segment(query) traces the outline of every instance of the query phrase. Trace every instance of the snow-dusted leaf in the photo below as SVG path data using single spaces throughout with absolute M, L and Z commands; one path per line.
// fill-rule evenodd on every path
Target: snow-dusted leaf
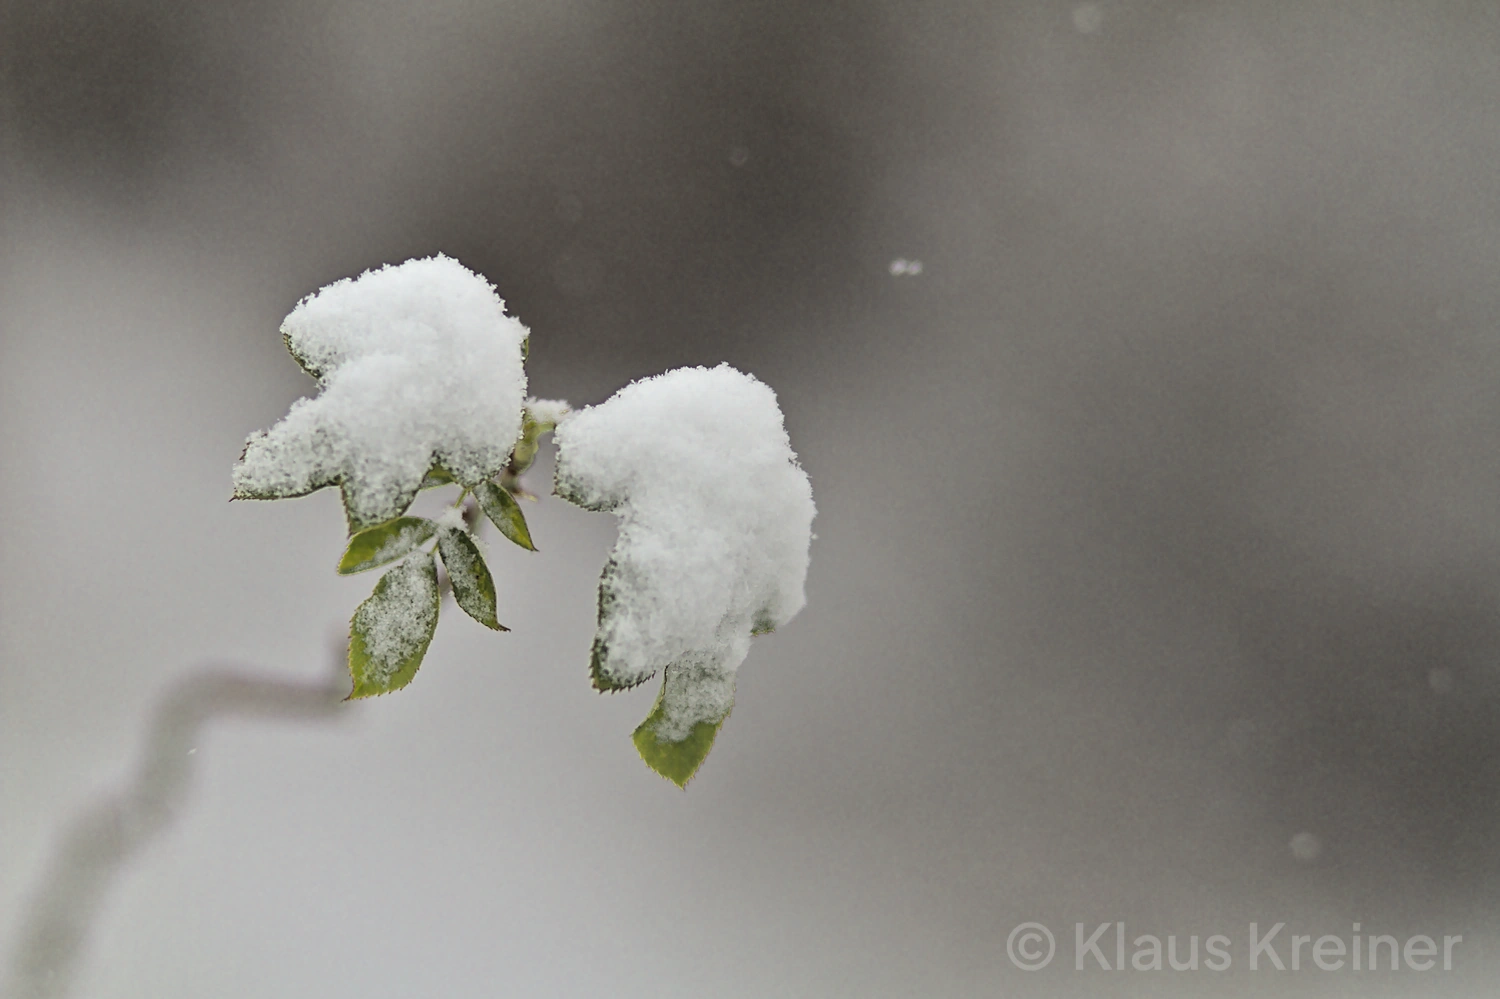
M 438 527 L 432 521 L 417 517 L 401 517 L 357 533 L 350 540 L 338 568 L 339 574 L 353 574 L 386 564 L 404 556 L 433 537 Z
M 477 545 L 465 530 L 446 527 L 438 536 L 438 548 L 451 583 L 455 601 L 461 609 L 478 622 L 494 630 L 504 631 L 509 630 L 498 622 L 496 591 L 492 576 Z
M 484 482 L 476 486 L 473 490 L 483 512 L 506 538 L 528 550 L 535 551 L 524 516 L 515 499 L 508 490 L 491 482 Z
M 414 676 L 432 639 L 437 624 L 440 598 L 434 554 L 421 551 L 383 575 L 371 596 L 358 607 L 350 624 L 349 666 L 353 684 L 351 699 L 381 694 L 404 687 Z
M 593 687 L 602 692 L 615 692 L 637 686 L 649 679 L 651 674 L 640 676 L 632 682 L 619 682 L 604 668 L 609 659 L 609 649 L 603 638 L 605 622 L 612 616 L 617 599 L 616 594 L 618 567 L 614 560 L 610 558 L 602 571 L 598 590 L 596 623 L 598 627 L 591 650 L 589 673 Z
M 762 382 L 722 364 L 714 369 L 684 368 L 628 385 L 605 403 L 572 414 L 557 427 L 556 494 L 588 509 L 614 511 L 620 518 L 619 535 L 600 582 L 598 626 L 590 670 L 596 688 L 610 690 L 634 686 L 672 663 L 694 662 L 732 673 L 747 656 L 751 633 L 769 631 L 789 621 L 805 603 L 804 589 L 814 512 L 810 484 L 791 449 L 774 393 Z
M 488 282 L 450 258 L 439 256 L 385 268 L 331 284 L 301 302 L 283 323 L 283 338 L 296 360 L 319 381 L 319 396 L 294 403 L 286 417 L 269 430 L 251 436 L 234 471 L 235 494 L 249 499 L 297 496 L 334 483 L 340 484 L 351 532 L 374 526 L 403 514 L 437 462 L 458 483 L 470 487 L 503 471 L 519 434 L 526 383 L 521 346 L 528 333 L 518 320 L 505 315 L 504 305 Z
M 662 689 L 650 715 L 633 733 L 632 739 L 643 760 L 656 772 L 684 788 L 711 749 L 719 729 L 732 708 L 734 693 L 734 672 L 710 663 L 686 662 L 670 665 L 665 669 Z
M 313 434 L 292 448 L 283 441 L 271 437 L 269 431 L 260 431 L 248 436 L 233 478 L 233 498 L 263 500 L 297 498 L 339 483 L 340 474 L 327 468 L 328 462 L 317 457 L 315 469 L 304 471 L 300 466 L 305 451 L 324 456 L 330 449 L 325 434 Z M 241 476 L 237 472 L 254 449 L 258 460 L 267 467 L 265 475 Z M 278 471 L 285 467 L 294 468 L 291 472 Z
M 539 450 L 541 433 L 545 432 L 527 413 L 523 418 L 522 435 L 515 445 L 510 464 L 513 474 L 520 475 L 531 467 Z

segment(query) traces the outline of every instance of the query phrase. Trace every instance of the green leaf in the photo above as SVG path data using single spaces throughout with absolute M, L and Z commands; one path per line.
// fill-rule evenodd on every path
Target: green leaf
M 459 607 L 481 624 L 494 630 L 507 631 L 498 621 L 496 591 L 493 579 L 474 540 L 464 531 L 449 527 L 438 534 L 438 548 L 451 583 L 455 600 Z
M 351 700 L 381 694 L 404 687 L 412 680 L 432 639 L 438 620 L 440 594 L 438 589 L 435 558 L 430 551 L 414 555 L 385 574 L 377 584 L 373 593 L 356 611 L 351 622 L 348 663 L 353 683 Z
M 512 474 L 519 476 L 529 469 L 534 462 L 540 446 L 539 438 L 540 434 L 531 434 L 527 432 L 533 425 L 528 426 L 523 424 L 523 435 L 517 442 L 512 452 L 511 465 Z
M 474 493 L 484 513 L 504 536 L 516 544 L 531 551 L 535 551 L 523 513 L 513 496 L 504 488 L 491 482 L 483 482 L 474 488 Z
M 661 742 L 650 727 L 655 713 L 633 733 L 632 739 L 642 759 L 652 770 L 682 788 L 686 786 L 710 751 L 722 723 L 698 722 L 684 740 L 677 742 Z
M 405 516 L 359 532 L 352 537 L 338 567 L 339 574 L 353 574 L 389 563 L 404 556 L 433 537 L 437 529 L 437 524 L 424 518 Z
M 632 740 L 644 762 L 660 775 L 681 787 L 686 786 L 710 751 L 720 728 L 731 711 L 734 691 L 734 675 L 711 665 L 680 663 L 666 668 L 662 689 L 650 715 L 633 733 Z
M 428 471 L 421 484 L 420 489 L 428 489 L 454 483 L 456 479 L 442 466 L 434 464 Z
M 529 409 L 522 409 L 522 432 L 512 452 L 510 467 L 512 474 L 519 476 L 527 470 L 534 462 L 539 449 L 541 435 L 554 431 L 556 422 L 537 420 Z

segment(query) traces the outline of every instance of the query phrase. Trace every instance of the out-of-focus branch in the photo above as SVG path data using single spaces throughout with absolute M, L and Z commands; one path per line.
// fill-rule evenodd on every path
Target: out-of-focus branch
M 58 835 L 49 867 L 44 871 L 22 916 L 3 995 L 7 999 L 63 999 L 71 992 L 89 934 L 112 881 L 128 861 L 169 826 L 187 794 L 192 773 L 193 752 L 204 728 L 222 716 L 285 720 L 323 720 L 342 715 L 350 685 L 345 646 L 342 638 L 332 653 L 329 677 L 321 683 L 282 680 L 231 667 L 207 666 L 180 679 L 163 693 L 154 710 L 134 777 L 125 788 L 87 803 Z M 465 524 L 476 534 L 483 521 L 478 506 L 470 501 L 463 510 Z M 446 574 L 441 582 L 444 601 L 452 594 Z
M 123 866 L 169 826 L 188 793 L 197 743 L 207 725 L 226 716 L 298 721 L 331 719 L 342 714 L 349 685 L 340 650 L 335 671 L 323 682 L 300 682 L 273 678 L 232 667 L 209 666 L 182 678 L 166 690 L 156 705 L 133 779 L 123 789 L 87 803 L 59 834 L 49 866 L 44 872 L 21 919 L 4 994 L 8 999 L 54 999 L 70 995 L 90 930 L 113 880 Z

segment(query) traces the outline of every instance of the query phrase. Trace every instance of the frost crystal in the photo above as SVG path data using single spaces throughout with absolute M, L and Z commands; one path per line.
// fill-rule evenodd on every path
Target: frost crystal
M 632 686 L 671 665 L 655 733 L 665 741 L 681 740 L 697 721 L 721 722 L 733 698 L 733 674 L 748 652 L 750 635 L 782 626 L 802 608 L 814 509 L 810 484 L 791 449 L 774 392 L 758 380 L 724 364 L 714 368 L 683 368 L 630 384 L 606 402 L 569 415 L 557 428 L 556 492 L 585 508 L 613 511 L 620 519 L 619 537 L 601 581 L 599 626 L 595 641 L 594 682 L 604 690 Z
M 341 483 L 351 528 L 387 521 L 405 511 L 434 461 L 464 485 L 474 485 L 504 470 L 521 429 L 521 407 L 527 389 L 521 349 L 528 330 L 507 314 L 492 285 L 451 258 L 440 256 L 410 261 L 333 283 L 300 302 L 281 327 L 289 350 L 321 386 L 318 397 L 295 402 L 287 416 L 268 431 L 252 435 L 234 472 L 235 495 L 247 498 L 278 498 L 304 494 L 327 485 Z

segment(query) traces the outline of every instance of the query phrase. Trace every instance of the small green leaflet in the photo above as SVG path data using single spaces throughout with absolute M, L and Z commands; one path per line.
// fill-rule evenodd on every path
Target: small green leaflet
M 523 474 L 533 464 L 539 449 L 541 436 L 554 430 L 556 426 L 554 422 L 537 420 L 529 409 L 522 409 L 522 432 L 512 452 L 511 467 L 513 474 L 518 475 Z
M 424 490 L 453 483 L 455 481 L 452 475 L 441 466 L 434 464 L 429 470 L 424 478 L 420 488 Z
M 685 663 L 669 666 L 665 672 L 663 686 L 651 713 L 632 735 L 632 740 L 644 762 L 661 776 L 684 788 L 711 750 L 717 734 L 733 705 L 734 677 L 711 667 Z
M 353 683 L 351 700 L 381 694 L 404 687 L 414 676 L 432 639 L 438 620 L 440 596 L 437 580 L 435 557 L 430 551 L 413 555 L 382 576 L 371 596 L 358 607 L 351 622 L 348 663 Z
M 698 722 L 685 739 L 679 742 L 660 741 L 651 726 L 657 715 L 654 711 L 634 732 L 632 739 L 642 759 L 652 770 L 682 788 L 688 783 L 710 751 L 722 722 Z
M 404 556 L 433 537 L 437 527 L 435 523 L 424 518 L 404 516 L 359 532 L 352 537 L 338 567 L 339 574 L 353 574 L 386 564 Z
M 459 607 L 481 624 L 494 630 L 508 631 L 497 619 L 497 605 L 495 584 L 479 549 L 467 532 L 449 527 L 438 534 L 438 547 L 453 590 L 455 600 Z
M 535 551 L 523 513 L 513 497 L 506 489 L 491 482 L 484 482 L 475 487 L 473 491 L 484 513 L 504 536 L 516 544 L 531 551 Z

